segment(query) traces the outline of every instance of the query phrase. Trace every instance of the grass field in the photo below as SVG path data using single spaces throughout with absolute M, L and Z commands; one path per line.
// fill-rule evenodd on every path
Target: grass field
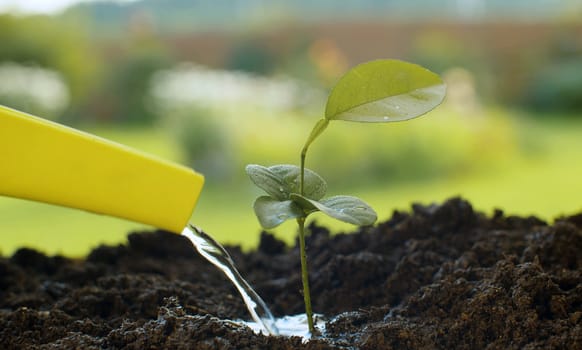
M 412 202 L 430 203 L 442 201 L 450 196 L 461 195 L 470 200 L 478 209 L 489 213 L 495 208 L 504 209 L 508 214 L 533 215 L 549 220 L 557 216 L 582 211 L 582 122 L 561 118 L 547 118 L 540 120 L 515 117 L 512 127 L 520 145 L 520 151 L 507 157 L 499 153 L 500 166 L 478 167 L 474 170 L 432 179 L 377 183 L 373 186 L 358 185 L 348 189 L 336 189 L 331 182 L 329 194 L 350 194 L 359 196 L 370 203 L 377 211 L 381 220 L 387 219 L 394 209 L 407 210 Z M 112 244 L 124 242 L 129 231 L 146 228 L 138 224 L 75 210 L 9 198 L 0 198 L 0 253 L 7 256 L 19 247 L 27 246 L 52 254 L 58 253 L 73 256 L 81 256 L 97 245 L 103 243 Z M 206 187 L 191 221 L 206 230 L 221 242 L 239 244 L 248 249 L 257 244 L 259 227 L 252 211 L 252 202 L 259 192 L 246 182 L 238 185 L 215 185 Z M 162 129 L 131 129 L 127 130 L 89 130 L 95 133 L 171 160 L 180 160 L 184 154 L 170 134 Z M 295 234 L 294 222 L 287 222 L 275 231 L 277 235 L 291 242 Z M 353 229 L 349 226 L 326 220 L 322 215 L 313 215 L 315 219 L 339 231 Z M 487 162 L 494 165 L 496 158 L 494 154 Z

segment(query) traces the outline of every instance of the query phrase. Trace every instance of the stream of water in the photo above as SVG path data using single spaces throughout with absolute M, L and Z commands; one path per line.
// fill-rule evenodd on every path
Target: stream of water
M 265 303 L 240 274 L 236 268 L 232 259 L 224 247 L 214 240 L 214 239 L 199 228 L 189 224 L 183 231 L 182 234 L 189 239 L 200 254 L 224 273 L 231 281 L 235 286 L 241 295 L 252 317 L 256 324 L 261 326 L 269 335 L 279 335 L 279 331 L 276 324 L 276 321 Z

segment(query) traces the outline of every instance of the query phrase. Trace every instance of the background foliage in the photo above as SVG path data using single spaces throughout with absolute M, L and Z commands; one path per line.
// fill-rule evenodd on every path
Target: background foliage
M 244 175 L 244 164 L 298 164 L 297 154 L 314 122 L 322 116 L 327 89 L 352 65 L 378 58 L 398 58 L 421 64 L 442 75 L 448 84 L 448 96 L 442 108 L 417 120 L 374 127 L 338 122 L 311 148 L 307 166 L 324 176 L 336 193 L 353 193 L 377 208 L 380 220 L 386 219 L 394 208 L 406 209 L 412 201 L 435 201 L 459 194 L 469 197 L 481 209 L 503 208 L 512 213 L 538 215 L 547 219 L 582 209 L 580 202 L 582 133 L 582 11 L 577 1 L 487 1 L 481 7 L 461 8 L 458 1 L 443 2 L 436 17 L 430 1 L 348 1 L 340 8 L 332 2 L 237 1 L 227 2 L 143 0 L 125 3 L 91 2 L 81 4 L 54 15 L 0 14 L 0 103 L 112 139 L 177 162 L 191 165 L 209 179 L 193 219 L 223 242 L 237 242 L 248 248 L 257 242 L 259 226 L 252 213 L 252 200 L 257 194 Z M 0 253 L 8 254 L 23 244 L 51 252 L 79 255 L 101 242 L 119 242 L 135 224 L 76 211 L 0 197 Z

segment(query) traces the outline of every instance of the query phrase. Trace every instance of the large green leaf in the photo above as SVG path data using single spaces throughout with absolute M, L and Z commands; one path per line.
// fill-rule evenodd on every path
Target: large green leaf
M 318 201 L 312 200 L 296 194 L 292 194 L 290 198 L 302 208 L 304 212 L 308 212 L 321 211 L 329 216 L 339 220 L 345 222 L 360 226 L 369 225 L 373 224 L 377 219 L 377 214 L 369 205 L 357 197 L 340 195 L 342 196 L 335 196 Z
M 262 196 L 257 198 L 254 204 L 254 211 L 262 227 L 266 229 L 270 229 L 275 227 L 287 220 L 304 216 L 304 214 L 301 208 L 291 200 L 279 201 L 268 196 Z
M 362 122 L 388 122 L 405 120 L 417 117 L 428 112 L 440 104 L 444 98 L 446 90 L 446 86 L 438 75 L 418 65 L 398 60 L 377 60 L 361 64 L 355 67 L 342 77 L 330 93 L 326 107 L 325 118 L 329 120 L 342 120 Z

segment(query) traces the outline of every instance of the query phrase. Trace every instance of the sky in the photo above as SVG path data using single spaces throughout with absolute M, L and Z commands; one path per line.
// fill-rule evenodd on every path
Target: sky
M 56 13 L 75 3 L 93 1 L 99 1 L 97 0 L 0 0 L 0 12 L 26 13 L 27 14 L 38 13 L 51 14 Z M 132 1 L 130 0 L 116 0 L 119 1 Z

